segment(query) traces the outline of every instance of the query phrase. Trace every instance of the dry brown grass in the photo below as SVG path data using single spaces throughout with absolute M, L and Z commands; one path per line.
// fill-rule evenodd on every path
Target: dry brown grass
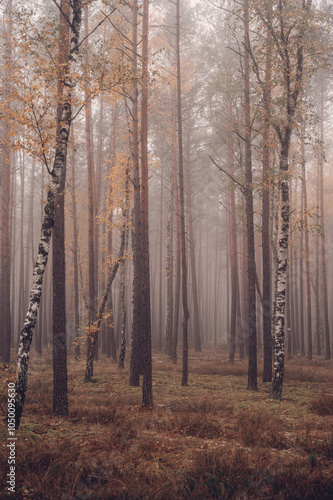
M 97 361 L 93 383 L 83 383 L 84 362 L 69 362 L 69 416 L 63 419 L 52 417 L 52 373 L 50 363 L 40 360 L 32 361 L 26 405 L 20 430 L 17 434 L 16 498 L 57 500 L 82 499 L 209 499 L 213 498 L 284 499 L 329 499 L 333 497 L 333 436 L 332 395 L 329 391 L 333 363 L 317 360 L 309 367 L 302 359 L 288 362 L 283 402 L 277 404 L 268 398 L 269 384 L 259 383 L 258 393 L 246 391 L 247 361 L 238 361 L 232 366 L 227 363 L 225 353 L 205 352 L 191 355 L 189 387 L 180 386 L 180 366 L 175 366 L 163 355 L 155 354 L 153 368 L 154 410 L 141 411 L 141 388 L 128 387 L 128 367 L 120 372 L 115 365 L 104 359 Z M 2 425 L 0 432 L 4 444 L 0 451 L 0 470 L 7 471 L 6 427 Z M 1 411 L 5 412 L 6 372 L 1 372 L 0 382 L 2 390 Z M 3 473 L 0 479 L 0 497 L 5 499 L 6 479 Z

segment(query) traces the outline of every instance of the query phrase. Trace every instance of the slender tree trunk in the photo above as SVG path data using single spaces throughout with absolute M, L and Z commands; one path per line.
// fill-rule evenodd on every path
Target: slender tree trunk
M 171 186 L 168 225 L 167 261 L 167 312 L 166 325 L 165 348 L 165 352 L 172 357 L 173 355 L 173 327 L 174 305 L 173 286 L 174 282 L 173 278 L 174 274 L 173 251 L 174 214 L 174 195 L 176 187 L 177 152 L 176 135 L 177 118 L 176 111 L 176 95 L 173 99 L 172 122 L 172 132 L 171 145 L 172 149 L 171 156 Z M 161 204 L 162 202 L 162 196 L 161 198 Z
M 272 379 L 272 347 L 271 324 L 271 263 L 270 240 L 269 226 L 270 222 L 270 161 L 269 146 L 270 127 L 269 118 L 266 113 L 270 106 L 271 98 L 271 68 L 272 64 L 271 55 L 271 32 L 267 29 L 266 44 L 267 48 L 265 70 L 265 99 L 267 106 L 264 119 L 263 138 L 262 169 L 262 185 L 263 190 L 262 195 L 262 255 L 263 285 L 262 289 L 263 301 L 262 305 L 263 323 L 264 364 L 263 371 L 263 382 L 270 382 Z
M 325 228 L 324 192 L 324 178 L 323 174 L 324 160 L 323 153 L 320 158 L 320 207 L 321 229 L 321 258 L 322 276 L 324 311 L 324 328 L 325 350 L 325 358 L 329 361 L 331 358 L 330 333 L 328 307 L 328 293 L 327 280 L 326 257 Z M 324 144 L 324 129 L 323 125 L 324 121 L 324 85 L 322 81 L 321 103 L 320 101 L 321 108 L 320 119 L 320 135 L 321 143 Z
M 177 114 L 178 132 L 179 186 L 180 227 L 181 249 L 182 279 L 182 292 L 183 314 L 183 354 L 182 377 L 182 386 L 188 386 L 188 322 L 189 316 L 187 296 L 187 267 L 186 250 L 185 219 L 184 183 L 183 160 L 182 116 L 181 85 L 180 47 L 180 0 L 177 0 L 176 5 L 176 48 L 177 70 Z
M 113 105 L 112 117 L 112 121 L 110 141 L 110 179 L 108 191 L 108 201 L 107 205 L 108 221 L 107 244 L 107 248 L 109 259 L 112 255 L 113 237 L 113 211 L 112 188 L 113 178 L 116 161 L 116 132 L 118 108 L 117 102 Z M 107 306 L 110 316 L 106 326 L 106 351 L 107 356 L 112 358 L 115 362 L 117 360 L 114 323 L 115 316 L 114 311 L 112 287 L 108 296 Z
M 290 136 L 288 142 L 282 150 L 280 156 L 280 172 L 285 175 L 280 184 L 281 204 L 281 224 L 279 229 L 278 242 L 277 277 L 276 308 L 275 331 L 274 368 L 274 375 L 270 394 L 273 399 L 281 400 L 282 396 L 282 392 L 284 371 L 284 360 L 285 354 L 284 350 L 285 338 L 284 326 L 285 322 L 286 290 L 286 282 L 288 251 L 289 229 L 289 190 L 288 167 L 288 156 Z
M 173 334 L 172 330 L 173 324 L 173 236 L 174 202 L 174 186 L 172 185 L 171 189 L 169 210 L 167 230 L 168 235 L 167 246 L 167 262 L 166 266 L 167 288 L 167 307 L 166 324 L 165 347 L 165 351 L 168 355 L 172 356 L 172 350 Z
M 230 330 L 228 330 L 229 338 L 229 362 L 233 364 L 235 359 L 236 343 L 237 315 L 238 283 L 238 272 L 237 239 L 236 205 L 235 198 L 235 189 L 234 182 L 231 178 L 229 184 L 230 207 L 229 230 L 228 232 L 230 245 L 230 250 L 229 254 L 230 258 L 231 284 L 231 298 L 230 321 Z M 234 161 L 233 140 L 232 101 L 231 96 L 228 96 L 227 101 L 227 115 L 228 129 L 227 136 L 228 162 L 229 172 L 232 178 L 234 178 Z
M 299 256 L 298 239 L 296 235 L 295 237 L 297 244 L 294 245 L 293 257 L 294 275 L 294 296 L 293 300 L 294 306 L 294 313 L 295 335 L 294 333 L 295 343 L 293 354 L 295 355 L 299 352 L 300 348 L 300 335 L 299 328 L 300 330 L 299 317 L 299 290 L 298 267 L 298 260 Z M 295 188 L 295 209 L 297 213 L 298 207 L 298 177 L 296 177 Z
M 304 142 L 304 134 L 302 129 L 301 145 L 302 163 L 302 173 L 304 208 L 304 212 L 303 216 L 304 220 L 305 251 L 306 280 L 307 303 L 307 321 L 308 343 L 308 359 L 311 360 L 312 358 L 312 318 L 311 283 L 310 263 L 309 244 L 308 215 L 307 189 L 306 178 Z
M 3 125 L 3 134 L 2 145 L 3 149 L 2 158 L 1 180 L 2 184 L 1 188 L 1 213 L 2 217 L 1 226 L 1 307 L 1 323 L 0 328 L 2 333 L 1 358 L 5 363 L 10 363 L 11 331 L 11 306 L 10 302 L 11 294 L 11 253 L 10 249 L 11 215 L 11 153 L 10 148 L 11 136 L 11 132 L 8 120 L 5 119 Z M 5 106 L 9 110 L 11 106 L 10 98 L 11 72 L 11 64 L 12 52 L 11 48 L 12 40 L 12 0 L 9 0 L 7 4 L 8 22 L 5 22 L 5 49 L 4 92 Z
M 78 259 L 78 229 L 77 222 L 76 199 L 76 180 L 75 163 L 74 142 L 75 138 L 74 129 L 74 124 L 72 124 L 71 134 L 72 144 L 71 155 L 72 177 L 72 191 L 71 189 L 72 213 L 73 247 L 73 259 L 74 281 L 73 285 L 74 297 L 74 328 L 75 360 L 80 359 L 80 327 L 79 304 L 79 292 Z
M 321 356 L 321 329 L 320 306 L 320 269 L 319 246 L 319 233 L 320 232 L 316 231 L 315 238 L 316 271 L 315 272 L 315 308 L 316 312 L 315 315 L 316 319 L 315 328 L 316 350 L 318 356 Z M 320 165 L 318 161 L 317 178 L 317 207 L 320 207 Z M 320 215 L 317 209 L 317 217 L 316 217 L 318 226 L 319 228 L 320 221 L 319 219 Z
M 300 249 L 299 272 L 300 286 L 299 290 L 300 300 L 300 307 L 299 311 L 300 319 L 300 341 L 301 355 L 305 357 L 305 338 L 304 307 L 304 267 L 303 263 L 304 259 L 304 225 L 303 214 L 302 216 L 302 220 L 300 232 Z M 304 212 L 304 205 L 303 188 L 302 184 L 301 197 L 301 214 L 305 213 Z
M 142 194 L 141 199 L 142 245 L 141 249 L 142 253 L 142 325 L 144 345 L 143 360 L 143 372 L 142 403 L 143 407 L 150 407 L 153 405 L 152 384 L 152 357 L 151 334 L 151 310 L 150 287 L 150 264 L 149 249 L 148 186 L 148 42 L 149 0 L 143 0 L 142 50 L 142 88 L 141 111 L 141 159 L 142 175 L 141 190 Z
M 86 137 L 87 159 L 88 193 L 88 281 L 88 321 L 91 325 L 95 318 L 95 297 L 96 293 L 95 286 L 95 220 L 94 197 L 94 160 L 93 149 L 92 126 L 92 117 L 91 100 L 88 83 L 85 87 L 85 131 Z M 87 339 L 87 363 L 92 349 L 96 353 L 96 346 L 92 345 L 93 332 L 88 332 Z M 84 36 L 87 37 L 89 32 L 88 21 L 88 4 L 84 5 Z M 85 40 L 85 55 L 84 57 L 86 68 L 89 63 L 89 58 L 88 37 Z M 89 380 L 93 375 L 93 362 L 88 364 L 91 371 L 89 374 Z
M 44 292 L 41 297 L 39 318 L 36 334 L 36 347 L 38 356 L 41 357 L 42 355 L 43 343 L 46 336 L 45 333 L 46 323 L 45 319 L 46 315 L 46 309 L 45 304 L 46 302 L 45 291 L 47 288 L 47 272 L 46 274 L 43 288 Z M 40 226 L 42 226 L 43 220 L 43 211 L 45 203 L 45 193 L 44 184 L 45 168 L 44 164 L 41 164 L 41 201 L 40 222 Z
M 141 240 L 141 199 L 140 186 L 139 163 L 139 154 L 138 147 L 139 143 L 138 132 L 138 93 L 137 70 L 137 46 L 138 4 L 137 0 L 134 0 L 132 8 L 132 66 L 133 70 L 132 99 L 132 179 L 134 190 L 134 219 L 132 236 L 133 242 L 133 302 L 132 339 L 130 365 L 130 386 L 139 386 L 139 379 L 142 372 L 143 348 L 144 342 L 141 322 L 142 298 L 142 263 Z
M 30 276 L 31 276 L 34 264 L 34 244 L 33 240 L 34 226 L 33 222 L 34 214 L 34 195 L 35 175 L 36 165 L 35 158 L 32 158 L 31 166 L 30 189 L 29 199 L 28 218 L 29 222 L 26 235 L 26 282 L 27 284 Z
M 95 282 L 94 286 L 95 292 L 95 305 L 97 305 L 99 298 L 99 228 L 98 217 L 100 208 L 101 194 L 102 171 L 103 155 L 103 130 L 104 108 L 104 96 L 102 91 L 100 97 L 100 105 L 98 127 L 98 139 L 97 154 L 96 171 L 94 191 L 94 210 L 95 216 L 94 225 L 95 223 L 94 232 L 94 278 Z M 96 346 L 96 354 L 95 359 L 98 359 L 98 346 Z M 112 290 L 109 291 L 112 297 Z
M 248 0 L 245 0 L 244 7 L 244 93 L 245 119 L 245 162 L 246 188 L 246 209 L 247 231 L 248 265 L 248 325 L 249 331 L 248 335 L 249 341 L 249 353 L 248 390 L 257 390 L 257 341 L 256 318 L 256 298 L 255 279 L 256 275 L 255 256 L 254 228 L 252 178 L 251 132 L 250 101 L 249 70 L 249 53 L 250 49 L 249 44 L 249 5 Z
M 160 216 L 159 220 L 160 224 L 159 239 L 159 298 L 158 305 L 159 303 L 158 316 L 158 322 L 157 320 L 158 328 L 158 348 L 161 353 L 162 350 L 162 342 L 163 320 L 163 292 L 162 294 L 163 282 L 162 278 L 163 264 L 162 260 L 163 258 L 163 200 L 164 178 L 164 173 L 162 168 L 161 170 L 161 181 L 160 204 Z
M 189 114 L 187 130 L 187 143 L 186 148 L 187 150 L 185 166 L 186 178 L 186 199 L 188 223 L 189 243 L 192 282 L 193 304 L 193 318 L 194 322 L 193 326 L 194 334 L 194 346 L 196 352 L 201 352 L 201 334 L 200 330 L 201 320 L 199 313 L 198 287 L 197 284 L 197 270 L 195 254 L 194 232 L 193 227 L 192 205 L 191 182 L 191 174 L 190 170 L 191 158 L 190 159 L 191 151 L 191 119 Z
M 12 206 L 11 243 L 11 253 L 12 257 L 11 274 L 11 304 L 17 304 L 17 289 L 16 284 L 17 262 L 17 236 L 16 227 L 18 226 L 17 219 L 17 182 L 16 169 L 17 169 L 16 160 L 17 156 L 15 155 L 14 165 L 16 167 L 12 175 L 12 201 L 11 206 Z M 11 312 L 11 329 L 12 333 L 16 331 L 16 315 L 13 308 Z M 15 343 L 14 335 L 12 334 L 11 342 L 11 346 L 14 347 Z
M 126 303 L 125 297 L 126 287 L 126 261 L 124 258 L 121 263 L 121 286 L 120 290 L 121 298 L 120 296 L 121 308 L 121 319 L 120 342 L 120 349 L 118 363 L 118 368 L 123 369 L 124 367 L 124 363 L 126 352 L 126 324 L 127 320 Z M 127 254 L 128 238 L 128 229 L 127 227 L 125 238 L 126 238 L 125 243 L 125 254 Z
M 89 333 L 91 337 L 91 349 L 88 353 L 84 382 L 91 382 L 92 366 L 95 354 L 95 349 L 97 344 L 99 331 L 103 317 L 108 296 L 113 282 L 117 273 L 119 266 L 124 258 L 125 241 L 126 231 L 126 215 L 123 215 L 124 221 L 122 231 L 121 242 L 117 260 L 112 267 L 110 271 L 105 291 L 101 301 L 97 315 L 96 320 L 89 324 Z
M 173 332 L 172 353 L 172 359 L 173 363 L 177 363 L 177 353 L 178 339 L 179 323 L 180 301 L 181 270 L 181 243 L 180 228 L 179 205 L 179 191 L 177 177 L 175 180 L 175 196 L 176 204 L 175 208 L 176 226 L 176 247 L 175 270 L 175 279 L 174 302 Z M 176 174 L 176 166 L 175 164 L 175 176 Z

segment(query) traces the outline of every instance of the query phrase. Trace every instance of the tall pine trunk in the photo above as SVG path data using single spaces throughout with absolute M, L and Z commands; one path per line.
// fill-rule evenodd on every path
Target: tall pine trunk
M 94 196 L 94 160 L 93 149 L 92 126 L 92 115 L 91 98 L 88 83 L 85 84 L 85 131 L 86 137 L 87 159 L 88 194 L 88 323 L 92 324 L 95 318 L 95 297 L 96 293 L 95 286 L 95 221 Z M 96 346 L 92 345 L 93 332 L 88 331 L 87 340 L 87 362 L 92 348 L 96 353 Z M 84 36 L 87 37 L 89 32 L 88 21 L 88 4 L 85 4 L 84 11 Z M 89 55 L 88 38 L 85 38 L 85 54 L 84 58 L 86 67 L 89 65 Z M 90 371 L 88 378 L 90 379 L 93 375 L 93 362 L 88 364 Z
M 245 166 L 246 188 L 246 210 L 247 232 L 248 273 L 248 327 L 249 351 L 248 390 L 257 390 L 257 336 L 256 313 L 256 294 L 255 283 L 256 275 L 255 252 L 254 229 L 252 171 L 251 136 L 250 97 L 249 66 L 249 55 L 250 51 L 249 30 L 249 1 L 245 0 L 244 7 L 244 101 L 245 123 Z
M 188 386 L 188 322 L 189 316 L 187 294 L 187 272 L 185 220 L 184 180 L 183 155 L 182 119 L 181 77 L 180 54 L 180 0 L 177 0 L 176 5 L 176 50 L 177 72 L 177 112 L 178 134 L 178 141 L 179 195 L 180 221 L 181 256 L 182 280 L 182 293 L 183 315 L 183 343 L 182 386 Z
M 8 120 L 4 119 L 2 132 L 3 136 L 2 152 L 1 187 L 1 279 L 1 283 L 0 287 L 1 291 L 1 314 L 0 337 L 2 337 L 1 354 L 2 360 L 6 363 L 10 363 L 11 331 L 11 306 L 10 302 L 11 294 L 11 258 L 10 243 L 11 221 L 11 154 L 10 150 L 11 132 Z M 8 22 L 4 23 L 6 31 L 5 36 L 5 48 L 4 91 L 5 107 L 10 111 L 11 104 L 10 100 L 11 70 L 11 64 L 12 52 L 11 48 L 12 40 L 12 0 L 9 0 L 7 6 L 8 18 Z
M 191 268 L 192 287 L 193 299 L 193 314 L 194 346 L 196 352 L 201 352 L 201 340 L 199 308 L 197 277 L 197 270 L 195 254 L 195 245 L 193 225 L 192 206 L 191 179 L 190 164 L 191 166 L 191 118 L 189 114 L 187 128 L 186 153 L 186 160 L 185 164 L 186 176 L 186 203 L 188 223 L 188 232 L 189 248 Z
M 148 194 L 148 31 L 149 9 L 149 0 L 143 0 L 142 42 L 142 87 L 141 110 L 141 176 L 141 212 L 142 234 L 141 244 L 142 262 L 142 327 L 144 345 L 143 358 L 143 372 L 142 403 L 143 407 L 150 407 L 153 405 L 152 384 L 152 357 L 151 334 L 151 314 L 150 291 L 150 272 L 149 243 Z
M 140 373 L 142 375 L 143 345 L 143 340 L 141 320 L 142 296 L 141 290 L 142 282 L 142 263 L 141 240 L 141 199 L 140 184 L 139 161 L 138 111 L 138 92 L 137 69 L 137 51 L 138 1 L 134 0 L 132 7 L 132 68 L 133 72 L 132 93 L 132 109 L 131 113 L 132 117 L 132 180 L 134 192 L 133 227 L 132 235 L 133 247 L 133 296 L 132 339 L 130 363 L 130 386 L 139 386 Z
M 331 358 L 330 335 L 328 307 L 328 293 L 327 280 L 326 257 L 325 227 L 324 191 L 324 177 L 323 172 L 324 168 L 324 152 L 322 152 L 319 165 L 320 165 L 319 179 L 320 189 L 320 209 L 321 231 L 321 264 L 324 308 L 324 329 L 325 351 L 325 358 L 330 361 Z M 320 118 L 320 135 L 321 143 L 324 144 L 324 129 L 323 125 L 324 121 L 324 84 L 322 81 L 322 86 L 320 106 L 321 107 Z

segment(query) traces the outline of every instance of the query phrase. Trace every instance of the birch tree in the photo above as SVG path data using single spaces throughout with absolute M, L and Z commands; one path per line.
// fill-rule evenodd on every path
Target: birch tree
M 65 167 L 72 114 L 72 80 L 70 72 L 72 66 L 78 53 L 81 21 L 82 0 L 72 0 L 70 12 L 71 17 L 65 21 L 69 23 L 68 44 L 60 43 L 58 61 L 59 66 L 58 89 L 58 96 L 59 100 L 56 119 L 57 132 L 53 167 L 51 171 L 51 180 L 44 209 L 44 214 L 37 256 L 34 267 L 32 285 L 30 291 L 29 303 L 23 327 L 20 336 L 17 361 L 15 419 L 17 429 L 19 428 L 25 401 L 28 379 L 28 368 L 30 349 L 41 297 L 43 278 L 48 258 L 51 236 L 54 224 L 54 214 L 59 192 L 61 174 Z M 60 13 L 61 20 L 64 14 Z
M 286 285 L 290 223 L 290 211 L 289 188 L 290 177 L 289 168 L 289 154 L 292 135 L 298 118 L 297 114 L 300 103 L 305 78 L 315 71 L 317 62 L 323 54 L 317 36 L 324 27 L 323 17 L 312 5 L 312 0 L 293 0 L 289 2 L 277 1 L 273 3 L 269 0 L 260 3 L 254 2 L 253 6 L 256 19 L 264 31 L 270 31 L 273 62 L 272 77 L 275 91 L 269 102 L 265 88 L 265 80 L 263 76 L 259 59 L 251 52 L 253 66 L 260 88 L 271 125 L 275 131 L 279 142 L 279 188 L 280 206 L 277 257 L 277 279 L 276 316 L 274 330 L 275 337 L 274 356 L 274 373 L 270 395 L 274 399 L 281 400 L 284 374 L 285 309 L 286 305 Z

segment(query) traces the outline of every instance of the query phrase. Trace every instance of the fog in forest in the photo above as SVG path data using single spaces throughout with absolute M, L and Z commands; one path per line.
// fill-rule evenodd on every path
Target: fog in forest
M 0 160 L 0 295 L 0 375 L 3 446 L 0 453 L 1 469 L 9 473 L 0 482 L 0 497 L 27 498 L 310 498 L 333 498 L 333 404 L 331 355 L 333 346 L 333 209 L 330 201 L 333 193 L 332 100 L 333 8 L 329 1 L 219 0 L 54 0 L 0 1 L 1 29 Z

